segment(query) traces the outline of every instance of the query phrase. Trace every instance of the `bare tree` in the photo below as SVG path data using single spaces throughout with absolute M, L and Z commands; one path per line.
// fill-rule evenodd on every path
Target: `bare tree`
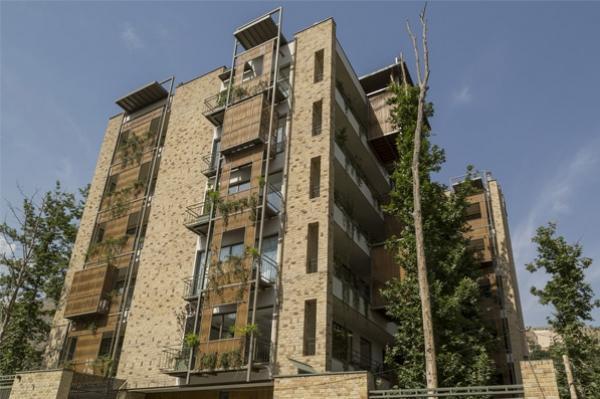
M 6 221 L 0 225 L 0 236 L 3 242 L 2 254 L 0 252 L 0 262 L 3 282 L 0 286 L 0 346 L 3 341 L 18 297 L 26 282 L 30 272 L 34 265 L 34 250 L 41 230 L 40 226 L 41 216 L 44 211 L 44 206 L 35 206 L 35 195 L 24 199 L 24 206 L 22 210 L 18 210 L 9 203 L 8 208 L 18 227 L 12 228 Z
M 422 30 L 423 71 L 421 65 L 419 50 L 416 37 L 411 28 L 410 23 L 406 20 L 406 28 L 411 39 L 414 51 L 419 91 L 417 118 L 414 139 L 412 166 L 414 222 L 416 241 L 419 292 L 421 303 L 424 340 L 427 388 L 431 389 L 438 387 L 436 353 L 434 339 L 430 296 L 424 244 L 420 186 L 420 170 L 419 166 L 422 134 L 424 119 L 424 110 L 430 73 L 429 64 L 429 54 L 427 38 L 426 4 L 419 16 Z M 405 75 L 403 73 L 404 84 L 407 84 Z

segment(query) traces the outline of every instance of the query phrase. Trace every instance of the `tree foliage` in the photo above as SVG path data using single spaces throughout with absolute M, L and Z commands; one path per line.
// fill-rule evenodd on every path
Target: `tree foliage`
M 531 293 L 539 298 L 541 305 L 551 305 L 554 309 L 552 315 L 548 317 L 549 324 L 561 338 L 549 348 L 549 354 L 557 366 L 561 396 L 567 398 L 569 393 L 562 365 L 562 355 L 567 354 L 572 364 L 575 383 L 579 395 L 584 398 L 593 398 L 600 397 L 600 344 L 598 336 L 585 323 L 592 320 L 592 310 L 600 305 L 600 301 L 594 299 L 594 293 L 591 286 L 585 279 L 585 272 L 592 264 L 592 259 L 583 256 L 583 248 L 580 243 L 570 244 L 561 236 L 556 236 L 557 225 L 553 222 L 538 228 L 532 240 L 537 246 L 538 254 L 534 261 L 526 265 L 527 270 L 533 273 L 540 271 L 545 272 L 550 277 L 543 288 L 531 287 Z
M 6 219 L 0 226 L 0 237 L 3 242 L 3 250 L 0 256 L 0 374 L 7 374 L 39 365 L 53 314 L 60 297 L 66 272 L 88 189 L 80 190 L 79 196 L 63 191 L 58 181 L 54 189 L 44 194 L 39 203 L 34 196 L 24 197 L 21 205 L 18 209 L 9 203 L 10 222 Z
M 423 128 L 420 162 L 421 195 L 425 246 L 432 304 L 432 311 L 438 362 L 439 386 L 484 385 L 490 381 L 493 368 L 488 351 L 495 341 L 482 319 L 479 310 L 478 268 L 468 247 L 466 216 L 467 200 L 470 185 L 461 185 L 453 192 L 448 192 L 448 187 L 432 180 L 431 174 L 439 171 L 445 160 L 444 150 L 430 142 L 430 126 L 426 123 Z M 386 211 L 398 220 L 401 230 L 398 235 L 388 239 L 387 246 L 404 270 L 403 278 L 389 283 L 383 293 L 388 302 L 387 311 L 399 326 L 394 345 L 386 352 L 386 364 L 395 370 L 401 388 L 423 387 L 425 383 L 424 362 L 424 345 L 417 275 L 416 245 L 413 218 L 413 199 L 411 167 L 419 88 L 394 83 L 389 87 L 393 94 L 390 101 L 392 122 L 400 129 L 397 141 L 398 158 L 392 174 L 393 187 Z M 424 113 L 427 118 L 433 117 L 433 105 L 427 102 Z

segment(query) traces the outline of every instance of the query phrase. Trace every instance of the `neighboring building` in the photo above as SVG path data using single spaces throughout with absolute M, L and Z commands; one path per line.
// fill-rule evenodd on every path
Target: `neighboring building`
M 385 314 L 379 290 L 388 279 L 400 276 L 401 271 L 381 245 L 394 227 L 380 208 L 390 189 L 388 170 L 396 155 L 395 139 L 397 133 L 388 122 L 387 87 L 391 77 L 398 80 L 402 66 L 397 63 L 358 79 L 337 39 L 335 22 L 330 18 L 305 28 L 288 41 L 281 33 L 280 8 L 241 27 L 234 32 L 235 49 L 231 68 L 221 67 L 173 88 L 174 78 L 142 87 L 117 101 L 123 112 L 109 120 L 67 275 L 63 299 L 56 314 L 47 353 L 48 366 L 69 364 L 76 372 L 102 374 L 112 371 L 127 390 L 153 398 L 181 397 L 183 390 L 223 399 L 243 388 L 245 397 L 266 398 L 273 396 L 273 376 L 358 370 L 369 370 L 383 387 L 390 382 L 382 364 L 385 345 L 392 343 L 396 326 Z M 511 383 L 513 363 L 525 356 L 521 311 L 503 200 L 496 182 L 484 175 L 472 214 L 474 245 L 483 232 L 482 270 L 490 285 L 482 284 L 483 295 L 497 298 L 487 309 L 505 342 L 502 356 L 497 355 L 504 382 Z
M 508 224 L 505 200 L 499 185 L 489 172 L 480 172 L 470 177 L 476 193 L 469 197 L 468 222 L 471 228 L 469 237 L 482 273 L 480 284 L 482 307 L 486 318 L 495 327 L 493 331 L 500 340 L 500 350 L 494 354 L 494 360 L 498 368 L 497 380 L 501 382 L 514 383 L 521 380 L 520 371 L 518 367 L 519 361 L 527 358 L 528 352 L 516 273 Z M 453 185 L 458 184 L 465 179 L 461 177 L 452 180 Z
M 550 327 L 528 327 L 526 330 L 526 336 L 528 343 L 528 348 L 531 352 L 535 346 L 544 351 L 547 351 L 553 343 L 560 342 L 560 336 Z

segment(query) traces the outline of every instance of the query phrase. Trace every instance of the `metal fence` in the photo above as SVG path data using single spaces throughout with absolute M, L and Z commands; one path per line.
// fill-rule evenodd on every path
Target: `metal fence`
M 450 399 L 455 398 L 459 399 L 474 398 L 480 399 L 487 398 L 505 398 L 522 399 L 524 394 L 523 385 L 498 385 L 494 386 L 485 386 L 457 387 L 430 389 L 404 389 L 382 390 L 369 391 L 369 399 L 407 399 L 430 398 L 439 398 Z
M 4 376 L 0 376 L 0 399 L 8 399 L 10 396 L 12 387 L 15 377 L 15 375 L 2 375 Z

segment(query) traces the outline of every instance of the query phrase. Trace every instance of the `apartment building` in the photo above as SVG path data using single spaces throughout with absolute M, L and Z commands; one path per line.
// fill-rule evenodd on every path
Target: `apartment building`
M 395 225 L 380 209 L 390 189 L 389 168 L 397 155 L 395 143 L 397 132 L 388 121 L 389 78 L 398 79 L 403 66 L 397 63 L 358 78 L 336 36 L 336 24 L 331 17 L 285 38 L 279 8 L 234 30 L 234 53 L 229 67 L 221 67 L 175 87 L 175 78 L 151 83 L 116 100 L 123 111 L 109 120 L 66 279 L 64 298 L 57 310 L 46 357 L 49 367 L 67 366 L 80 374 L 115 375 L 121 389 L 143 398 L 188 398 L 281 397 L 274 380 L 306 374 L 324 374 L 336 379 L 340 372 L 368 370 L 375 378 L 373 383 L 384 388 L 392 382 L 383 364 L 385 346 L 392 343 L 396 325 L 387 317 L 379 290 L 390 278 L 400 277 L 402 271 L 381 245 Z M 521 312 L 503 200 L 497 183 L 486 174 L 481 177 L 481 193 L 472 198 L 473 243 L 481 252 L 482 291 L 490 306 L 486 309 L 506 343 L 497 357 L 504 383 L 519 376 L 512 363 L 525 355 Z

